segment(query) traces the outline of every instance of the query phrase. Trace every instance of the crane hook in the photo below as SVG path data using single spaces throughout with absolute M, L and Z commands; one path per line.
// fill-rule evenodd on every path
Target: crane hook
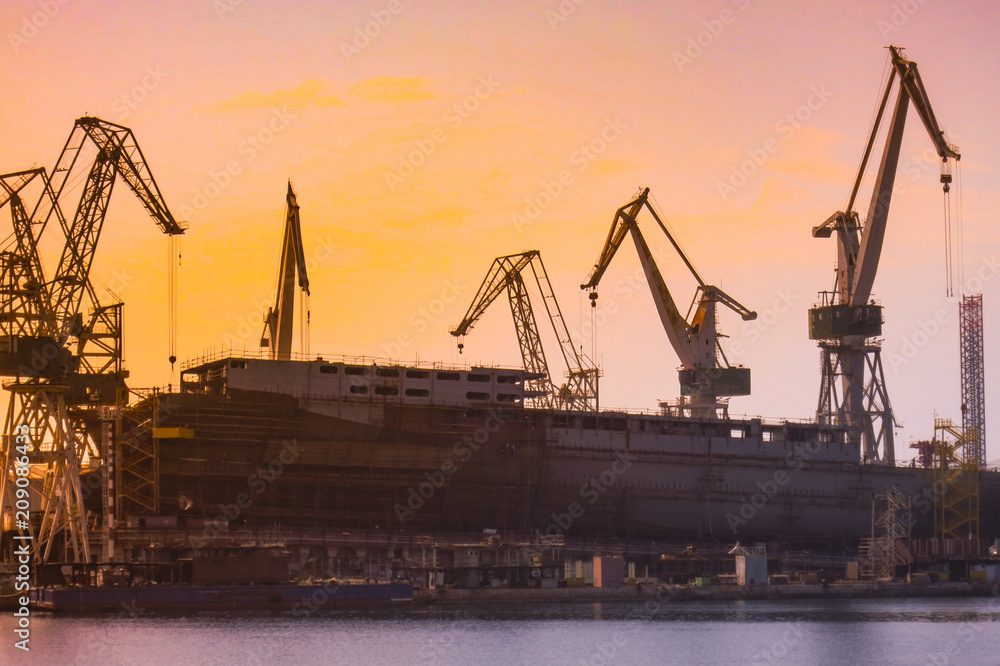
M 952 175 L 950 171 L 950 165 L 947 158 L 943 158 L 942 163 L 940 181 L 943 185 L 943 189 L 944 193 L 948 193 L 950 190 L 950 184 L 952 181 Z

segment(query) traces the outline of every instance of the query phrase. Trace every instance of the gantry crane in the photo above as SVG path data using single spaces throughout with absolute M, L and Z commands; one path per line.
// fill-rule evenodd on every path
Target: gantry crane
M 951 177 L 948 159 L 960 160 L 958 149 L 947 142 L 934 114 L 915 63 L 906 59 L 900 49 L 889 46 L 892 67 L 846 208 L 835 213 L 811 231 L 814 237 L 829 238 L 836 232 L 838 243 L 835 291 L 820 293 L 820 304 L 810 310 L 810 339 L 817 340 L 821 351 L 822 378 L 817 413 L 818 422 L 853 426 L 853 436 L 861 444 L 864 461 L 894 465 L 893 414 L 885 383 L 881 358 L 882 308 L 871 297 L 881 253 L 908 107 L 911 100 L 942 161 L 941 181 L 947 194 Z M 894 80 L 898 77 L 900 84 L 864 225 L 854 205 L 890 97 Z
M 165 234 L 176 235 L 185 231 L 168 210 L 130 128 L 91 117 L 78 118 L 49 178 L 43 168 L 1 176 L 0 207 L 10 204 L 16 248 L 0 254 L 0 375 L 12 378 L 4 387 L 11 393 L 0 454 L 0 501 L 6 509 L 20 508 L 26 500 L 34 514 L 28 521 L 22 513 L 5 513 L 4 529 L 33 540 L 36 561 L 66 560 L 91 561 L 87 514 L 80 482 L 81 465 L 86 458 L 102 461 L 107 475 L 114 456 L 113 423 L 128 373 L 122 368 L 121 303 L 101 304 L 90 281 L 90 272 L 114 183 L 123 179 Z M 66 239 L 53 279 L 45 279 L 38 251 L 38 240 L 54 216 Z M 61 203 L 69 197 L 68 181 L 88 143 L 97 151 L 83 182 L 82 195 L 72 219 L 64 217 Z M 23 194 L 36 181 L 42 191 L 30 215 Z M 23 498 L 16 480 L 27 469 L 32 480 L 30 498 Z M 102 508 L 107 516 L 114 516 L 107 487 Z
M 533 406 L 559 409 L 592 411 L 598 409 L 598 369 L 575 348 L 538 251 L 532 250 L 517 254 L 497 257 L 494 261 L 463 319 L 450 333 L 454 336 L 462 338 L 503 291 L 507 293 L 527 377 L 525 383 L 526 395 L 532 395 L 531 402 Z M 559 343 L 562 356 L 567 368 L 567 381 L 557 388 L 552 381 L 528 292 L 522 275 L 529 267 L 541 294 L 543 305 Z M 460 352 L 464 346 L 461 341 L 459 345 Z
M 290 360 L 291 354 L 296 275 L 298 279 L 298 285 L 303 301 L 301 329 L 302 333 L 301 347 L 304 354 L 308 354 L 308 327 L 309 321 L 308 298 L 310 294 L 302 238 L 298 204 L 290 180 L 286 195 L 286 207 L 284 233 L 279 264 L 279 273 L 275 306 L 266 313 L 264 324 L 264 334 L 261 339 L 261 347 L 268 349 L 271 360 Z
M 750 394 L 750 368 L 730 366 L 720 345 L 717 318 L 717 304 L 721 303 L 739 314 L 743 320 L 754 320 L 756 315 L 717 287 L 705 283 L 648 201 L 649 187 L 634 200 L 617 210 L 604 247 L 587 281 L 580 289 L 590 290 L 590 301 L 596 308 L 597 286 L 627 234 L 633 239 L 662 324 L 670 342 L 681 361 L 679 374 L 683 411 L 695 417 L 712 418 L 728 416 L 728 404 L 724 398 Z M 650 212 L 698 284 L 687 318 L 677 307 L 656 265 L 651 252 L 638 226 L 636 218 L 644 207 Z

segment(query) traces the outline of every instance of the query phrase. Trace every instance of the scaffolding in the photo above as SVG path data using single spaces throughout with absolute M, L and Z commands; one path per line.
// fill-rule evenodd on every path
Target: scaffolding
M 872 518 L 872 536 L 863 539 L 859 550 L 861 577 L 870 580 L 890 580 L 895 577 L 897 567 L 910 564 L 912 559 L 908 544 L 911 534 L 911 512 L 909 499 L 895 487 L 888 487 L 873 497 Z
M 936 506 L 935 513 L 935 535 L 939 538 L 962 539 L 979 539 L 979 465 L 975 445 L 980 439 L 975 427 L 956 426 L 950 419 L 937 418 L 935 422 L 934 457 Z

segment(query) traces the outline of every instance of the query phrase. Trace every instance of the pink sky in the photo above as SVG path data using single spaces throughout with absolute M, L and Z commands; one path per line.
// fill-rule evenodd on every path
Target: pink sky
M 175 216 L 189 221 L 181 270 L 179 356 L 184 359 L 233 343 L 255 349 L 263 312 L 273 296 L 286 179 L 292 178 L 299 198 L 312 285 L 312 351 L 415 359 L 520 364 L 508 308 L 499 302 L 477 326 L 460 358 L 448 330 L 459 321 L 494 255 L 540 249 L 568 321 L 578 329 L 590 308 L 578 289 L 596 258 L 616 209 L 646 185 L 703 277 L 762 314 L 754 325 L 725 314 L 721 326 L 754 374 L 754 396 L 732 400 L 732 412 L 805 419 L 814 413 L 818 388 L 818 351 L 807 337 L 806 310 L 833 281 L 834 241 L 811 238 L 809 229 L 845 205 L 871 120 L 890 43 L 903 46 L 919 66 L 938 118 L 962 152 L 966 275 L 971 275 L 1000 255 L 996 182 L 1000 160 L 999 9 L 992 2 L 623 2 L 329 2 L 287 3 L 227 0 L 182 3 L 6 2 L 0 11 L 1 171 L 53 164 L 75 118 L 89 113 L 132 127 Z M 957 305 L 945 299 L 942 202 L 936 163 L 924 159 L 931 142 L 911 112 L 875 297 L 885 305 L 886 382 L 900 423 L 896 457 L 908 458 L 908 441 L 929 436 L 934 414 L 959 418 Z M 126 357 L 135 387 L 171 382 L 167 358 L 165 262 L 166 242 L 123 186 L 114 195 L 93 273 L 126 300 Z M 595 343 L 603 369 L 602 405 L 646 409 L 677 395 L 676 362 L 647 294 L 629 285 L 639 261 L 626 246 L 605 277 L 600 299 L 606 315 Z M 992 344 L 1000 324 L 1000 279 L 982 284 L 986 306 L 987 414 L 996 414 L 1000 361 Z M 676 258 L 664 251 L 660 264 L 680 304 L 690 300 L 694 288 Z M 569 184 L 526 225 L 527 208 L 566 170 Z M 732 172 L 767 145 L 777 146 L 739 187 Z M 902 354 L 935 316 L 947 323 L 909 358 Z M 423 145 L 427 154 L 411 172 L 399 165 Z M 661 243 L 654 226 L 643 227 L 654 248 Z M 988 444 L 988 457 L 1000 458 L 1000 444 Z M 374 38 L 355 41 L 367 25 Z

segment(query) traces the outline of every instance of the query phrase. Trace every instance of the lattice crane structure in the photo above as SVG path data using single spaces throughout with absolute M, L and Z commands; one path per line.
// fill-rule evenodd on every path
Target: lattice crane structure
M 0 251 L 0 375 L 11 379 L 3 386 L 11 393 L 0 453 L 0 501 L 4 508 L 4 530 L 34 541 L 35 560 L 89 562 L 92 558 L 85 490 L 81 484 L 82 465 L 102 463 L 106 480 L 114 458 L 113 423 L 126 391 L 127 372 L 122 365 L 122 303 L 101 304 L 89 278 L 114 184 L 123 180 L 165 234 L 180 235 L 185 227 L 171 215 L 130 128 L 96 118 L 78 118 L 50 176 L 41 168 L 0 176 L 0 207 L 10 206 L 14 230 L 14 247 Z M 54 217 L 66 240 L 52 279 L 45 278 L 38 250 L 39 238 Z M 84 174 L 82 193 L 72 218 L 64 216 L 72 174 Z M 102 508 L 106 522 L 98 526 L 106 538 L 113 528 L 113 495 L 105 488 Z M 25 199 L 31 186 L 41 192 L 32 208 Z M 80 158 L 93 152 L 93 160 Z
M 585 355 L 577 351 L 560 309 L 539 252 L 532 250 L 521 253 L 498 257 L 494 261 L 461 322 L 450 333 L 462 339 L 495 300 L 506 290 L 527 377 L 525 383 L 526 395 L 531 394 L 532 406 L 569 410 L 595 411 L 598 407 L 598 385 L 599 371 Z M 534 313 L 523 275 L 529 268 L 539 290 L 546 313 L 560 346 L 560 351 L 567 369 L 566 382 L 557 387 L 551 378 Z M 459 350 L 463 349 L 465 343 L 459 342 Z

